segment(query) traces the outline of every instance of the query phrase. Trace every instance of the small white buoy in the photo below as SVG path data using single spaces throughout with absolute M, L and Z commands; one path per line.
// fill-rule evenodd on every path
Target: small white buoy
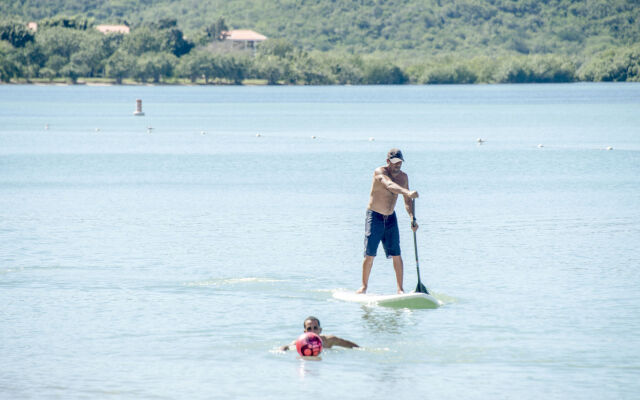
M 541 148 L 543 148 L 545 146 L 541 144 L 537 144 L 539 145 L 536 147 Z
M 47 130 L 49 130 L 49 124 L 45 124 L 45 125 L 44 129 Z
M 133 115 L 136 116 L 144 116 L 144 112 L 142 110 L 142 101 L 141 99 L 137 99 L 136 102 L 136 111 L 134 111 Z
M 375 138 L 373 137 L 369 137 L 369 139 L 367 140 L 371 141 L 375 141 Z
M 261 137 L 262 136 L 259 132 L 258 134 L 257 132 L 256 137 Z
M 605 149 L 608 150 L 613 150 L 613 147 L 611 146 L 609 146 Z

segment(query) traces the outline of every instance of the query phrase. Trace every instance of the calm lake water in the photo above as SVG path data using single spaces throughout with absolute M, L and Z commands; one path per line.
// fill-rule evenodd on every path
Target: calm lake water
M 640 84 L 569 84 L 565 85 L 516 85 L 361 87 L 57 87 L 0 85 L 0 398 L 284 399 L 319 398 L 540 399 L 635 399 L 640 391 Z M 421 227 L 417 234 L 422 280 L 445 305 L 437 310 L 403 310 L 369 307 L 333 300 L 332 291 L 359 288 L 365 212 L 373 169 L 383 164 L 388 148 L 401 147 L 411 187 L 421 193 L 415 209 Z M 325 332 L 356 341 L 362 348 L 324 350 L 321 361 L 308 361 L 277 350 L 300 334 L 307 315 L 320 317 Z M 398 212 L 405 265 L 405 289 L 416 287 L 415 260 L 408 218 L 399 202 Z M 370 281 L 370 293 L 393 293 L 395 286 L 391 261 L 377 257 Z M 145 117 L 133 117 L 136 98 L 142 99 Z

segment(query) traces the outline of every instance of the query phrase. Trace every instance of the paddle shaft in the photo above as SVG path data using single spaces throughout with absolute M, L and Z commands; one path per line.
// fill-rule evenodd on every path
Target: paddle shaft
M 416 262 L 416 266 L 418 278 L 418 284 L 420 284 L 420 277 L 419 262 L 417 246 L 416 234 L 415 230 L 413 233 L 414 243 L 415 256 Z M 414 217 L 414 221 L 415 223 L 415 219 Z
M 418 292 L 429 294 L 428 290 L 426 288 L 421 282 L 420 276 L 419 261 L 417 246 L 416 232 L 414 229 L 413 233 L 415 254 L 416 264 L 418 283 L 415 291 Z M 416 199 L 412 200 L 413 216 L 413 225 L 416 221 L 415 214 L 415 200 Z

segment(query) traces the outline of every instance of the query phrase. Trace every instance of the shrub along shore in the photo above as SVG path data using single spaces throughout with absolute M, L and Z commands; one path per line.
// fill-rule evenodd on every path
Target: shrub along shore
M 471 55 L 456 53 L 425 54 L 418 51 L 394 50 L 361 54 L 337 49 L 322 51 L 307 51 L 284 39 L 270 39 L 253 48 L 239 49 L 227 42 L 221 34 L 227 27 L 222 18 L 193 40 L 186 39 L 174 18 L 137 26 L 128 34 L 104 34 L 94 29 L 92 21 L 81 17 L 60 17 L 40 21 L 37 31 L 29 30 L 23 21 L 7 21 L 0 24 L 0 81 L 7 83 L 39 83 L 154 84 L 270 84 L 312 85 L 423 84 L 536 83 L 590 81 L 640 81 L 640 45 L 609 47 L 589 55 L 543 54 L 526 54 L 500 50 Z

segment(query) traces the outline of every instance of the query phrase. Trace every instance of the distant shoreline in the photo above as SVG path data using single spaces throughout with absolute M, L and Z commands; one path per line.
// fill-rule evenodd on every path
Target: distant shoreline
M 59 80 L 51 82 L 37 79 L 28 81 L 24 80 L 5 82 L 0 82 L 0 86 L 20 85 L 41 86 L 81 86 L 104 87 L 120 86 L 124 87 L 129 86 L 146 86 L 150 87 L 161 86 L 191 86 L 195 87 L 204 86 L 307 86 L 446 86 L 469 85 L 477 86 L 490 85 L 516 85 L 533 84 L 537 85 L 560 84 L 603 83 L 616 83 L 639 84 L 639 82 L 629 81 L 584 81 L 562 82 L 529 82 L 517 83 L 501 82 L 487 83 L 483 82 L 475 83 L 423 83 L 387 84 L 363 84 L 359 85 L 343 84 L 308 85 L 287 83 L 269 84 L 265 81 L 253 80 L 249 80 L 245 81 L 240 84 L 236 84 L 217 82 L 171 82 L 145 83 L 127 80 L 121 83 L 116 83 L 111 81 L 79 80 L 75 83 Z
M 125 80 L 121 83 L 117 83 L 110 79 L 85 79 L 81 78 L 74 82 L 69 82 L 68 80 L 58 79 L 51 81 L 45 79 L 17 80 L 13 80 L 9 82 L 0 82 L 0 85 L 24 85 L 47 86 L 267 86 L 267 80 L 246 80 L 239 84 L 235 84 L 223 82 L 179 82 L 137 82 L 133 80 Z M 272 86 L 298 86 L 296 85 L 288 85 L 281 84 Z

